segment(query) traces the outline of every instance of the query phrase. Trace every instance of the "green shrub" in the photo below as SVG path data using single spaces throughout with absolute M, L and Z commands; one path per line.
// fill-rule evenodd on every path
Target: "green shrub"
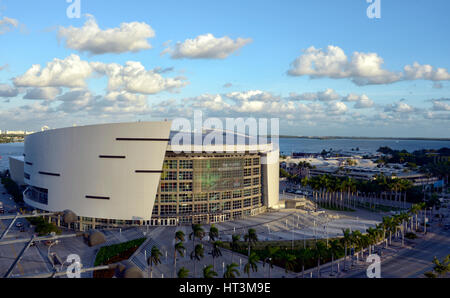
M 61 229 L 52 223 L 48 223 L 44 218 L 40 217 L 36 217 L 34 218 L 27 218 L 27 219 L 30 224 L 35 226 L 35 232 L 40 236 L 45 236 L 53 232 L 54 232 L 58 235 L 62 233 Z
M 136 248 L 137 248 L 145 242 L 146 238 L 141 238 L 119 244 L 108 246 L 101 247 L 96 257 L 94 266 L 99 266 L 103 265 L 109 260 L 120 255 L 125 252 L 131 249 Z

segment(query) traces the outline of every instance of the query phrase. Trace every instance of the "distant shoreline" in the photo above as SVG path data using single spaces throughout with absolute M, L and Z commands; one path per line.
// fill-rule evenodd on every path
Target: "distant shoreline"
M 347 139 L 352 140 L 401 140 L 424 141 L 450 141 L 450 138 L 434 138 L 412 137 L 397 137 L 399 138 L 391 137 L 358 137 L 336 136 L 322 136 L 324 137 L 316 136 L 292 136 L 280 135 L 279 138 L 290 139 L 300 139 L 323 140 L 343 140 Z

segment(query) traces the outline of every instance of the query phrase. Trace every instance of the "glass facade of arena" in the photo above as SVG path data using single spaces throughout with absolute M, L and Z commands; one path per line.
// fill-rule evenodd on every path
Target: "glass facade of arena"
M 71 224 L 70 228 L 78 230 L 103 229 L 134 225 L 166 226 L 187 225 L 194 223 L 209 224 L 237 219 L 262 213 L 266 210 L 262 197 L 262 178 L 261 157 L 257 154 L 245 153 L 239 154 L 235 153 L 227 154 L 174 154 L 167 151 L 159 186 L 151 221 L 130 221 L 107 219 L 79 218 L 79 222 Z M 63 225 L 60 218 L 53 217 L 48 219 L 59 225 Z
M 181 224 L 202 223 L 212 223 L 230 220 L 257 214 L 263 206 L 261 188 L 261 162 L 259 154 L 206 154 L 172 155 L 168 153 L 164 162 L 163 172 L 152 216 L 152 225 L 171 225 L 175 223 Z

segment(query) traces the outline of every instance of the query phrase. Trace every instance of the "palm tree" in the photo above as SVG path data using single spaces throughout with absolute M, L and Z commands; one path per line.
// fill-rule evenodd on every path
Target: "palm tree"
M 248 244 L 248 258 L 250 258 L 250 251 L 251 245 L 256 243 L 258 240 L 257 234 L 255 229 L 249 229 L 247 234 L 244 235 L 244 239 Z
M 418 214 L 421 209 L 420 205 L 418 204 L 413 204 L 410 209 L 410 211 L 409 209 L 410 214 L 415 216 L 415 231 L 417 231 L 418 225 Z
M 153 246 L 151 250 L 151 254 L 147 260 L 147 263 L 150 269 L 150 278 L 152 278 L 153 266 L 153 265 L 158 266 L 156 265 L 161 264 L 161 258 L 162 254 L 158 247 L 154 246 Z
M 178 272 L 177 276 L 179 277 L 177 278 L 187 278 L 189 274 L 189 270 L 188 270 L 184 267 L 182 267 Z
M 204 256 L 204 248 L 202 244 L 197 244 L 199 245 L 196 245 L 193 252 L 192 251 L 190 256 L 191 260 L 194 260 L 194 277 L 196 274 L 196 262 L 201 260 Z
M 330 242 L 330 250 L 329 248 L 332 257 L 331 270 L 331 275 L 333 275 L 334 262 L 335 256 L 338 256 L 341 251 L 342 248 L 340 244 L 339 240 L 335 239 Z
M 343 238 L 341 238 L 342 243 L 343 242 L 345 249 L 344 267 L 344 271 L 346 270 L 346 266 L 347 256 L 348 246 L 351 245 L 352 241 L 352 239 L 350 229 L 345 229 L 347 230 L 343 230 Z
M 289 271 L 293 271 L 296 263 L 296 256 L 292 254 L 286 253 L 284 254 L 283 255 L 283 259 L 285 263 L 285 272 L 288 273 Z
M 192 231 L 189 236 L 189 239 L 193 241 L 193 250 L 191 253 L 191 259 L 192 257 L 192 256 L 195 252 L 196 248 L 195 243 L 196 238 L 198 238 L 200 240 L 204 237 L 205 233 L 201 225 L 199 224 L 193 224 L 192 227 Z M 196 263 L 194 260 L 194 277 L 196 273 Z M 203 246 L 202 247 L 203 249 Z
M 378 238 L 378 230 L 374 228 L 370 228 L 368 229 L 367 229 L 369 244 L 370 242 L 369 249 L 369 255 L 371 254 L 372 250 L 372 245 L 376 243 Z
M 185 240 L 185 235 L 183 231 L 180 230 L 176 232 L 175 235 L 175 241 L 184 242 Z
M 280 250 L 279 249 L 278 247 L 267 247 L 266 252 L 266 256 L 264 259 L 263 267 L 267 263 L 269 267 L 269 271 L 268 276 L 270 279 L 271 275 L 271 269 L 273 268 L 273 264 L 276 253 Z
M 301 262 L 302 268 L 302 276 L 304 279 L 305 264 L 307 261 L 313 257 L 313 253 L 310 248 L 301 248 L 299 252 L 299 258 Z
M 386 230 L 389 231 L 389 245 L 393 244 L 392 243 L 392 232 L 394 228 L 395 230 L 395 223 L 393 218 L 391 217 L 383 217 L 383 224 Z
M 219 275 L 213 270 L 213 266 L 211 265 L 206 266 L 203 270 L 203 277 L 206 278 L 213 278 Z
M 212 245 L 213 245 L 211 252 L 211 253 L 213 260 L 213 268 L 215 271 L 215 258 L 218 258 L 222 256 L 221 248 L 222 244 L 222 242 L 220 241 L 214 241 Z
M 356 251 L 358 247 L 361 247 L 361 239 L 362 235 L 360 231 L 358 230 L 354 230 L 356 231 L 353 231 L 351 236 L 352 240 L 352 247 L 354 248 L 354 252 L 357 253 Z M 352 260 L 351 264 L 353 267 L 353 257 Z
M 231 250 L 232 248 L 232 263 L 234 259 L 234 252 L 239 249 L 239 241 L 241 237 L 242 236 L 238 234 L 234 234 L 233 236 L 232 234 Z
M 436 257 L 435 256 L 432 262 L 434 264 L 433 268 L 433 272 L 427 272 L 426 271 L 425 276 L 431 278 L 441 277 L 445 277 L 450 271 L 450 255 L 447 255 L 443 260 L 442 262 Z
M 210 228 L 209 235 L 211 243 L 212 242 L 214 242 L 219 236 L 219 231 L 217 227 L 213 224 L 212 224 Z
M 223 277 L 226 278 L 236 278 L 236 276 L 240 276 L 239 270 L 237 269 L 238 265 L 236 263 L 232 263 L 228 265 L 227 264 Z
M 318 276 L 320 279 L 320 266 L 321 262 L 320 262 L 323 257 L 325 257 L 326 251 L 327 253 L 327 248 L 325 244 L 322 242 L 320 241 L 316 243 L 316 246 L 314 252 L 315 256 L 317 259 Z
M 185 247 L 183 242 L 177 242 L 174 246 L 174 276 L 175 278 L 176 270 L 176 265 L 177 257 L 177 253 L 183 257 L 184 257 L 184 255 Z
M 258 270 L 257 262 L 259 261 L 259 257 L 256 253 L 252 252 L 249 258 L 247 263 L 244 267 L 244 273 L 246 273 L 250 279 L 250 271 L 255 272 L 259 271 Z

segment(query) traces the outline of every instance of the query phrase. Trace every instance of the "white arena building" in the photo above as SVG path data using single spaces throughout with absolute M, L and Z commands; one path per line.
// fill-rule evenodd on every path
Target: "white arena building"
M 255 146 L 247 143 L 242 146 L 235 146 L 236 151 L 221 153 L 210 149 L 193 153 L 176 153 L 171 143 L 174 134 L 171 130 L 171 122 L 138 122 L 72 127 L 38 132 L 26 137 L 23 157 L 10 159 L 11 177 L 24 186 L 24 201 L 30 207 L 41 211 L 58 212 L 71 209 L 78 217 L 78 222 L 71 224 L 71 229 L 82 230 L 137 225 L 179 225 L 197 223 L 210 223 L 226 221 L 262 213 L 267 209 L 278 204 L 279 186 L 279 151 L 270 144 Z M 58 216 L 48 218 L 58 225 L 63 225 Z M 267 164 L 267 159 L 277 160 Z

